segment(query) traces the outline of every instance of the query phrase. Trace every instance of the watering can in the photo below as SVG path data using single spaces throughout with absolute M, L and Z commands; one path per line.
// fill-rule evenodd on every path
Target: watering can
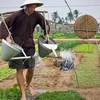
M 57 45 L 55 41 L 51 38 L 50 37 L 48 42 L 44 42 L 45 38 L 45 36 L 41 35 L 40 37 L 39 35 L 38 42 L 38 52 L 40 57 L 56 57 L 57 58 L 58 57 L 55 51 L 57 49 Z M 48 54 L 52 53 L 53 52 L 55 56 L 51 56 Z
M 4 61 L 9 61 L 10 59 L 11 58 L 19 54 L 20 52 L 21 54 L 22 48 L 21 47 L 15 44 L 11 44 L 9 43 L 4 39 L 2 39 L 2 44 L 1 57 Z
M 1 59 L 5 60 L 3 61 L 15 60 L 24 59 L 28 59 L 32 58 L 35 59 L 35 63 L 37 63 L 40 59 L 38 53 L 39 52 L 35 52 L 34 56 L 27 56 L 24 51 L 23 48 L 18 45 L 19 44 L 13 43 L 12 44 L 8 43 L 5 39 L 2 39 L 2 46 L 1 55 Z M 16 56 L 21 53 L 22 53 L 23 53 L 24 56 L 22 57 L 14 57 Z

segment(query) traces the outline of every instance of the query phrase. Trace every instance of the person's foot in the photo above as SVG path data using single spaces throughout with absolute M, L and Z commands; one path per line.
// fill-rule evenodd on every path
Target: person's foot
M 36 92 L 31 88 L 33 87 L 27 87 L 27 89 L 31 96 L 35 96 L 36 94 Z
M 21 100 L 27 100 L 26 97 L 21 97 Z
M 31 88 L 33 87 L 29 87 L 29 93 L 33 96 L 37 95 L 36 94 L 36 92 Z

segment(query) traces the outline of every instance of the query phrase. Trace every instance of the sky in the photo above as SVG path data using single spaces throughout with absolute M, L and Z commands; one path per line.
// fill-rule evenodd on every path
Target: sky
M 78 10 L 80 14 L 78 15 L 81 16 L 87 14 L 92 16 L 96 19 L 99 24 L 100 20 L 100 0 L 67 0 L 69 6 L 72 12 L 75 10 Z M 40 7 L 39 7 L 35 10 L 44 10 L 49 12 L 46 14 L 46 18 L 50 20 L 52 19 L 52 13 L 57 11 L 58 15 L 61 17 L 65 18 L 70 11 L 67 6 L 64 0 L 39 0 L 44 3 L 44 5 Z M 4 12 L 13 11 L 19 10 L 21 5 L 24 1 L 25 0 L 0 0 L 0 13 Z

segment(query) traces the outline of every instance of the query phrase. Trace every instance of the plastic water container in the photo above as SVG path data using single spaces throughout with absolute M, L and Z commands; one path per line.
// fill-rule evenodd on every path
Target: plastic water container
M 40 57 L 45 57 L 51 53 L 53 51 L 42 44 L 46 43 L 44 42 L 45 38 L 45 37 L 41 35 L 40 37 L 39 35 L 38 42 L 38 52 Z M 46 44 L 56 44 L 56 42 L 51 38 L 49 38 L 49 42 Z
M 16 44 L 12 44 L 8 43 L 5 39 L 2 39 L 2 46 L 1 55 L 1 59 L 5 60 L 3 61 L 8 61 L 13 57 L 21 53 L 22 52 L 22 48 L 18 45 Z

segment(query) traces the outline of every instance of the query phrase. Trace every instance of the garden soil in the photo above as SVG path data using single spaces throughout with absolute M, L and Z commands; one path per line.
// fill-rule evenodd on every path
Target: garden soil
M 84 100 L 100 100 L 100 87 L 96 87 L 86 88 L 78 87 L 78 83 L 76 88 L 76 86 L 73 86 L 72 81 L 72 75 L 77 71 L 73 70 L 67 71 L 60 70 L 60 67 L 53 66 L 55 65 L 53 64 L 55 59 L 53 58 L 45 58 L 39 63 L 41 64 L 37 64 L 34 70 L 34 76 L 32 80 L 32 84 L 31 85 L 34 90 L 40 90 L 57 91 L 63 91 L 72 89 L 78 91 L 81 95 L 82 96 L 86 99 Z M 11 76 L 6 79 L 5 79 L 1 81 L 0 82 L 0 88 L 7 88 L 11 87 L 15 84 L 17 83 L 16 80 L 16 76 L 15 74 Z M 77 53 L 75 54 L 76 56 L 74 62 L 75 67 L 77 67 L 78 64 L 80 64 L 82 58 L 83 53 Z M 1 60 L 0 61 L 0 66 L 1 66 L 5 64 L 7 64 L 7 63 Z M 26 72 L 26 70 L 24 70 L 24 75 Z M 77 77 L 77 74 L 76 75 Z

